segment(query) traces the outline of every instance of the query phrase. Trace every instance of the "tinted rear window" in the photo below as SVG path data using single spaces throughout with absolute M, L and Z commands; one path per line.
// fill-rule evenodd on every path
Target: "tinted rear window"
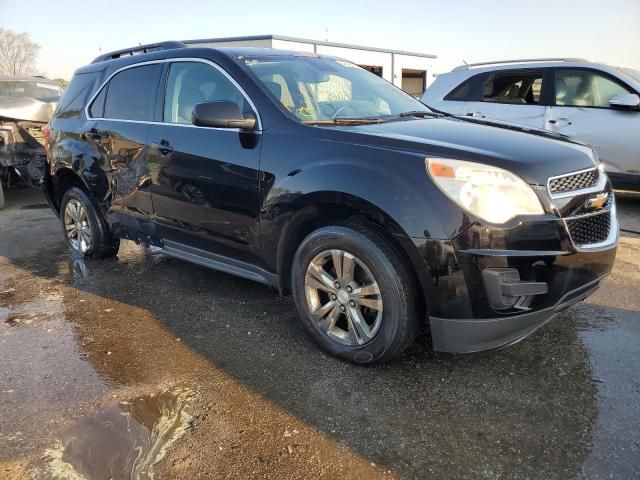
M 153 121 L 157 86 L 162 65 L 158 64 L 129 68 L 117 74 L 109 81 L 104 108 L 104 118 L 131 120 Z
M 466 81 L 457 87 L 450 93 L 446 96 L 445 100 L 455 100 L 466 101 L 471 100 L 471 95 L 473 79 L 471 79 Z
M 485 74 L 476 74 L 459 85 L 448 94 L 445 96 L 444 100 L 465 101 L 481 101 L 482 97 L 483 79 L 485 78 Z
M 56 112 L 53 116 L 64 118 L 79 118 L 90 93 L 94 87 L 95 81 L 100 73 L 87 73 L 85 74 L 77 74 L 73 77 L 60 101 Z

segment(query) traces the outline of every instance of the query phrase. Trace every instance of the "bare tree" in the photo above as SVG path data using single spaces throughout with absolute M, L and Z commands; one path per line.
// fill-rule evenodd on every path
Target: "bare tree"
M 32 40 L 30 35 L 26 32 L 18 33 L 9 29 L 0 28 L 0 73 L 13 76 L 32 74 L 35 70 L 35 64 L 40 47 L 40 45 Z

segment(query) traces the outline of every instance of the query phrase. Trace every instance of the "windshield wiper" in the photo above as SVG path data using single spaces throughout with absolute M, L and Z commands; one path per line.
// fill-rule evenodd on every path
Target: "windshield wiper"
M 355 117 L 344 117 L 342 118 L 327 119 L 319 120 L 315 120 L 303 121 L 304 124 L 309 125 L 348 125 L 371 124 L 376 124 L 384 122 L 386 120 L 384 118 L 374 117 L 363 117 L 359 118 Z
M 454 117 L 456 117 L 456 115 L 442 111 L 431 106 L 427 104 L 424 104 L 431 110 L 432 114 L 437 114 L 434 116 Z
M 425 111 L 419 110 L 421 111 L 409 111 L 400 113 L 399 116 L 403 118 L 406 117 L 412 117 L 410 116 L 419 117 L 423 117 L 427 116 L 434 117 L 440 116 L 437 114 L 429 111 Z

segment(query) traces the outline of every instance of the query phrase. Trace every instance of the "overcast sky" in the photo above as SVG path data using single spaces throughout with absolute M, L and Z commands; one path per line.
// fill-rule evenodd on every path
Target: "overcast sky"
M 0 0 L 0 27 L 29 32 L 42 47 L 38 61 L 40 71 L 50 77 L 69 78 L 76 68 L 91 61 L 99 53 L 135 45 L 159 41 L 246 35 L 275 34 L 429 53 L 438 55 L 437 70 L 443 71 L 463 62 L 547 56 L 569 56 L 640 68 L 640 0 L 539 0 L 531 2 L 519 2 L 511 0 L 429 0 L 309 1 L 297 0 L 227 1 L 158 0 L 145 2 L 132 0 L 78 1 Z

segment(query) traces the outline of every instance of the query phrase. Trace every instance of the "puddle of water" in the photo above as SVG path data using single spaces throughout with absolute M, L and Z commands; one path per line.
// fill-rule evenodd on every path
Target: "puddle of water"
M 56 448 L 47 450 L 48 468 L 51 477 L 57 479 L 87 480 L 98 479 L 120 479 L 145 480 L 154 478 L 153 466 L 164 457 L 169 447 L 188 430 L 192 417 L 184 410 L 193 396 L 193 391 L 185 388 L 175 388 L 158 394 L 143 396 L 114 405 L 105 407 L 88 416 L 83 417 L 61 434 L 60 441 Z

